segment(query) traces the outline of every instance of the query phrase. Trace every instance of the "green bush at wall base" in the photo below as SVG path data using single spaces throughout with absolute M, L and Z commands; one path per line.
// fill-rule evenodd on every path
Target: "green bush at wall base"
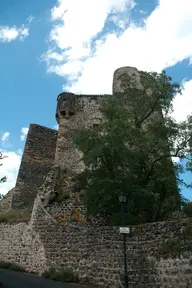
M 41 276 L 48 279 L 65 283 L 67 282 L 74 283 L 79 282 L 78 277 L 74 274 L 72 270 L 67 268 L 61 267 L 58 268 L 54 267 L 50 267 L 50 268 L 42 273 Z
M 8 262 L 0 261 L 0 268 L 12 270 L 13 271 L 26 272 L 24 268 L 19 266 L 19 265 L 12 263 Z
M 12 209 L 11 210 L 0 212 L 0 222 L 8 223 L 12 224 L 10 223 L 28 222 L 30 222 L 29 221 L 31 217 L 31 210 L 27 209 L 20 210 Z
M 164 240 L 161 246 L 161 249 L 160 250 L 163 256 L 166 256 L 164 257 L 171 255 L 174 257 L 178 256 L 180 254 L 181 248 L 181 240 L 178 238 L 170 238 L 165 240 Z

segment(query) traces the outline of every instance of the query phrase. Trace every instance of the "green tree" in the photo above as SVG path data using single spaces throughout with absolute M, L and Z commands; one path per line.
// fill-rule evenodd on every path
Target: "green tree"
M 142 222 L 149 221 L 154 221 L 166 218 L 169 212 L 180 209 L 182 200 L 179 184 L 187 186 L 180 178 L 180 174 L 185 170 L 184 166 L 177 162 L 173 163 L 172 158 L 176 157 L 187 160 L 187 165 L 186 169 L 191 170 L 192 166 L 191 155 L 191 149 L 192 139 L 191 135 L 192 121 L 192 117 L 188 117 L 187 121 L 178 123 L 170 116 L 173 109 L 173 101 L 177 93 L 181 93 L 181 89 L 177 83 L 172 83 L 172 79 L 164 71 L 160 74 L 154 73 L 147 74 L 143 72 L 141 79 L 144 89 L 138 89 L 136 84 L 133 79 L 124 74 L 121 79 L 123 91 L 112 96 L 106 97 L 102 101 L 100 109 L 103 115 L 103 120 L 100 125 L 91 129 L 81 129 L 74 132 L 74 146 L 83 153 L 83 160 L 85 164 L 85 170 L 77 176 L 81 188 L 86 190 L 86 202 L 89 215 L 102 211 L 109 216 L 119 212 L 118 195 L 123 192 L 128 197 L 128 203 L 126 208 L 129 214 L 135 219 Z M 149 95 L 152 90 L 152 96 Z

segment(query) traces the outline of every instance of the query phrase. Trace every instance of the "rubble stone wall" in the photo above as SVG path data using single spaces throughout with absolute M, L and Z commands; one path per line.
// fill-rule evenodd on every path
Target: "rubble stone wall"
M 46 266 L 45 250 L 38 233 L 32 230 L 30 225 L 25 223 L 20 223 L 13 225 L 2 223 L 0 223 L 0 261 L 4 261 L 14 263 L 24 268 L 29 272 L 39 273 L 43 272 Z
M 63 264 L 67 268 L 71 268 L 76 272 L 79 277 L 81 282 L 85 281 L 90 283 L 99 287 L 107 287 L 116 288 L 123 287 L 123 241 L 118 227 L 100 227 L 92 226 L 87 223 L 69 223 L 69 225 L 62 225 L 55 220 L 41 205 L 38 198 L 34 202 L 34 207 L 30 223 L 28 224 L 21 223 L 16 225 L 0 224 L 0 260 L 9 261 L 19 264 L 31 272 L 41 273 L 45 269 L 50 266 Z M 141 287 L 156 288 L 170 288 L 191 287 L 192 283 L 192 236 L 190 228 L 192 224 L 191 218 L 185 220 L 144 224 L 138 232 L 138 227 L 131 227 L 131 233 L 127 235 L 127 249 L 128 271 L 130 287 L 140 287 L 136 285 L 143 283 Z M 166 246 L 165 243 L 169 243 L 170 239 L 176 241 L 177 245 L 170 245 Z
M 12 204 L 12 200 L 14 192 L 14 188 L 10 190 L 3 198 L 0 202 L 0 211 L 6 211 L 11 209 Z

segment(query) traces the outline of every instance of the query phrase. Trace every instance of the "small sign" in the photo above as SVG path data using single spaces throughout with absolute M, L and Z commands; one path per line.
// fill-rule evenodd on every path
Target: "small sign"
M 123 234 L 127 234 L 130 233 L 130 228 L 128 227 L 120 227 L 119 232 Z

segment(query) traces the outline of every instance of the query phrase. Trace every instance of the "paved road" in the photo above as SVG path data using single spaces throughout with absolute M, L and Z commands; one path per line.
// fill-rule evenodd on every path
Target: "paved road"
M 78 284 L 64 284 L 50 280 L 44 278 L 36 275 L 33 275 L 20 272 L 16 272 L 4 269 L 0 269 L 0 280 L 3 284 L 3 288 L 53 288 L 83 288 L 85 287 Z

